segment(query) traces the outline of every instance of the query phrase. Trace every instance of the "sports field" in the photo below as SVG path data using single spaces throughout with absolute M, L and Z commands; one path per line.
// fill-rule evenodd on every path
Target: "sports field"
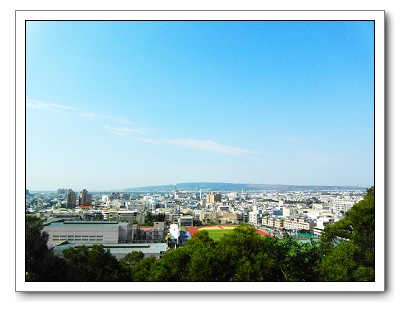
M 215 241 L 217 241 L 223 237 L 226 233 L 228 233 L 236 227 L 235 225 L 217 225 L 215 226 L 211 226 L 191 227 L 186 228 L 192 237 L 194 233 L 195 233 L 200 230 L 207 230 L 209 234 L 210 238 L 211 238 Z M 263 232 L 264 231 L 257 230 L 257 232 L 261 235 L 267 236 L 267 233 Z
M 209 234 L 210 238 L 216 241 L 220 240 L 225 234 L 231 231 L 234 227 L 218 228 L 202 228 L 198 230 L 206 230 Z

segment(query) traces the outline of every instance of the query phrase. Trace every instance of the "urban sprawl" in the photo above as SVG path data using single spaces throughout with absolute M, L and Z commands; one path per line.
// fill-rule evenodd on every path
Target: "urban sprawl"
M 53 192 L 31 192 L 26 189 L 26 213 L 41 218 L 44 222 L 43 230 L 49 235 L 48 245 L 56 254 L 61 253 L 64 249 L 83 244 L 89 247 L 99 243 L 108 249 L 119 260 L 132 251 L 142 251 L 145 257 L 152 256 L 158 258 L 170 249 L 184 244 L 190 237 L 188 228 L 199 226 L 213 225 L 226 226 L 247 223 L 262 231 L 267 235 L 279 238 L 289 235 L 303 239 L 318 239 L 327 224 L 332 224 L 343 218 L 353 205 L 364 198 L 365 189 L 292 191 L 233 191 L 227 192 L 198 190 L 194 191 L 178 190 L 175 186 L 172 192 L 89 192 L 85 189 L 79 192 L 63 188 Z

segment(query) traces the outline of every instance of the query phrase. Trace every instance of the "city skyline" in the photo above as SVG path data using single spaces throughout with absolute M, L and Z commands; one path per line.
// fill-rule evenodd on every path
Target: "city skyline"
M 212 182 L 301 185 L 374 185 L 374 23 L 369 21 L 48 21 L 26 21 L 26 188 L 31 190 L 86 189 L 93 191 L 201 181 Z

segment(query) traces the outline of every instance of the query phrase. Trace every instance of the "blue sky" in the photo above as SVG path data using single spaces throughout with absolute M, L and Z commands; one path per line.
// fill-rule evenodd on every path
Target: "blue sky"
M 226 21 L 153 21 L 52 22 L 32 21 L 26 23 L 26 187 L 30 190 L 55 190 L 62 188 L 93 191 L 187 182 L 218 182 L 317 185 L 354 185 L 371 186 L 374 182 L 374 22 L 313 21 Z

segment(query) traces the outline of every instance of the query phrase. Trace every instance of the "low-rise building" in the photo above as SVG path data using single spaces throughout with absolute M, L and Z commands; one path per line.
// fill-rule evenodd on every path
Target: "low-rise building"
M 133 226 L 132 222 L 128 223 L 115 221 L 66 221 L 62 222 L 53 222 L 44 226 L 43 231 L 47 233 L 49 237 L 47 244 L 50 249 L 60 244 L 67 242 L 85 244 L 117 244 L 121 242 L 132 242 L 133 237 L 132 235 Z
M 261 222 L 262 226 L 264 226 L 270 228 L 279 229 L 283 229 L 284 225 L 284 220 L 286 220 L 282 217 L 280 217 L 272 215 L 273 216 L 267 216 L 262 218 Z
M 331 212 L 334 213 L 338 213 L 341 211 L 343 211 L 345 213 L 352 208 L 352 206 L 357 202 L 346 199 L 332 199 L 329 203 L 329 207 Z
M 253 210 L 254 211 L 249 212 L 249 221 L 248 223 L 255 226 L 261 225 L 262 221 L 262 215 L 263 217 L 262 210 L 262 209 L 254 207 Z
M 237 224 L 238 222 L 237 215 L 236 213 L 224 212 L 225 213 L 220 213 L 217 218 L 217 223 L 220 224 Z
M 293 230 L 297 231 L 304 230 L 308 232 L 313 233 L 314 227 L 315 227 L 315 223 L 312 219 L 307 217 L 308 216 L 290 216 L 292 217 L 287 217 L 284 221 L 283 228 L 286 230 Z
M 322 217 L 318 217 L 315 221 L 315 226 L 313 232 L 313 234 L 320 236 L 321 236 L 323 231 L 324 231 L 325 226 L 329 224 L 333 224 L 335 221 L 333 217 L 331 216 L 324 216 L 326 217 L 320 216 Z
M 183 226 L 193 226 L 193 216 L 185 215 L 181 216 L 178 220 L 178 223 L 180 227 Z

